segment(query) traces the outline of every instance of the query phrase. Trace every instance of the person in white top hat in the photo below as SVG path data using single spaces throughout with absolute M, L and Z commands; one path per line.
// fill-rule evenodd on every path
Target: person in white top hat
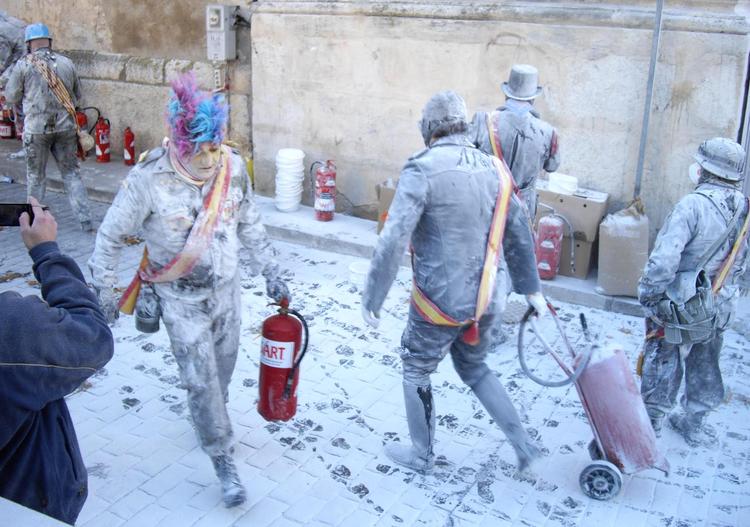
M 553 126 L 542 120 L 533 106 L 534 99 L 543 92 L 538 83 L 538 70 L 533 65 L 517 64 L 512 67 L 508 81 L 502 84 L 502 90 L 506 97 L 506 103 L 492 112 L 477 112 L 472 119 L 469 132 L 469 139 L 483 152 L 504 159 L 510 169 L 531 218 L 535 217 L 537 198 L 535 188 L 536 180 L 541 171 L 554 172 L 559 167 L 560 157 L 557 132 Z

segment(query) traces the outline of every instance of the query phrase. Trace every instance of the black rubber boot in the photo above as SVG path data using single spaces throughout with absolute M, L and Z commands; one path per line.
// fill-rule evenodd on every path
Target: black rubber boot
M 435 424 L 435 413 L 431 386 L 420 387 L 407 383 L 403 384 L 406 414 L 412 445 L 404 445 L 397 443 L 389 443 L 385 448 L 385 453 L 392 461 L 406 467 L 424 473 L 430 472 L 434 466 L 434 458 L 433 447 Z

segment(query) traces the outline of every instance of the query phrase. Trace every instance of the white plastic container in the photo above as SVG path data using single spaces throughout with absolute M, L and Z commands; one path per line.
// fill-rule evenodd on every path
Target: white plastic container
M 275 161 L 277 170 L 275 181 L 276 192 L 275 205 L 279 211 L 286 212 L 296 211 L 299 207 L 303 190 L 304 174 L 304 153 L 301 149 L 285 148 L 278 151 Z
M 352 262 L 349 266 L 349 281 L 355 285 L 359 287 L 364 287 L 365 281 L 369 268 L 370 262 L 366 260 L 357 260 Z

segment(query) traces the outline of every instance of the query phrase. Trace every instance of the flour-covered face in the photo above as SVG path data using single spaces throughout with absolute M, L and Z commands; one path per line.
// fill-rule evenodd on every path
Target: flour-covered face
M 701 173 L 701 166 L 697 163 L 693 163 L 689 166 L 688 173 L 689 178 L 694 185 L 697 185 L 699 181 Z
M 210 177 L 214 172 L 221 158 L 221 150 L 219 144 L 206 142 L 200 144 L 200 150 L 189 159 L 189 164 L 194 174 L 202 179 Z

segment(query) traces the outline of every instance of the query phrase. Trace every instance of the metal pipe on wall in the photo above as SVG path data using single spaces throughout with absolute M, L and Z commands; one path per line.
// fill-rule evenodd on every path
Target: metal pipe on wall
M 657 0 L 656 10 L 656 14 L 652 44 L 649 73 L 647 84 L 647 90 L 642 123 L 642 128 L 639 148 L 638 161 L 635 180 L 634 199 L 640 197 L 645 155 L 645 151 L 650 117 L 656 66 L 658 59 L 658 54 L 660 43 L 662 24 L 663 0 Z

